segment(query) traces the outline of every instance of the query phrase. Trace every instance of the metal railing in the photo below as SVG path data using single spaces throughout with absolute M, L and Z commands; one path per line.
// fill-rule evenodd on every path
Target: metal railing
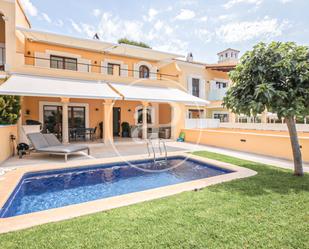
M 147 142 L 147 148 L 149 158 L 151 155 L 150 147 L 151 148 L 153 155 L 153 161 L 155 165 L 157 162 L 161 162 L 163 160 L 157 160 L 158 158 L 156 156 L 155 150 L 154 146 L 152 142 L 152 139 L 148 139 Z M 166 164 L 167 162 L 167 150 L 165 142 L 161 139 L 159 137 L 158 142 L 158 144 L 160 155 L 162 155 L 161 143 L 162 144 L 164 151 L 165 160 L 164 160 Z
M 107 72 L 109 68 L 110 70 L 110 66 L 106 66 L 98 65 L 96 61 L 94 64 L 75 62 L 65 61 L 65 62 L 58 60 L 49 58 L 45 58 L 27 55 L 25 55 L 25 58 L 32 59 L 36 60 L 49 61 L 50 68 L 54 68 L 66 70 L 80 71 L 78 66 L 82 66 L 87 68 L 86 72 L 92 73 L 92 68 L 99 68 L 101 73 L 105 68 Z M 164 77 L 169 77 L 177 79 L 179 75 L 174 75 L 162 73 L 157 73 L 149 72 L 149 77 L 150 79 L 154 78 L 151 76 L 156 76 L 155 78 L 159 80 L 164 80 Z M 131 78 L 132 77 L 134 77 L 134 73 L 136 72 L 140 75 L 141 71 L 138 70 L 126 69 L 120 67 L 119 72 L 120 70 L 120 75 L 122 75 L 121 72 L 126 72 L 131 73 Z M 56 63 L 56 67 L 52 67 L 52 63 Z M 68 67 L 65 65 L 73 65 L 72 67 Z
M 5 69 L 6 58 L 5 55 L 5 48 L 0 48 L 0 71 L 4 71 Z

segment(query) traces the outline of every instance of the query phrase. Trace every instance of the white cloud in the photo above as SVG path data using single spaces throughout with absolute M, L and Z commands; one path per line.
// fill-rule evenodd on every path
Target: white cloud
M 26 12 L 27 13 L 31 16 L 36 16 L 38 15 L 38 11 L 37 9 L 30 0 L 20 0 L 21 3 L 23 7 Z
M 94 9 L 92 12 L 92 14 L 96 17 L 100 16 L 101 12 L 101 10 L 99 9 Z
M 200 21 L 205 22 L 209 21 L 208 20 L 208 16 L 204 16 L 200 18 Z
M 284 4 L 292 2 L 294 0 L 280 0 L 278 1 Z
M 238 42 L 250 40 L 259 37 L 263 37 L 264 39 L 268 39 L 273 37 L 280 36 L 285 28 L 288 26 L 288 21 L 282 21 L 281 23 L 275 18 L 271 19 L 265 16 L 264 19 L 256 21 L 248 22 L 236 22 L 227 24 L 220 26 L 216 33 L 219 38 L 225 42 Z
M 151 7 L 148 11 L 147 15 L 145 16 L 143 16 L 143 18 L 144 20 L 149 22 L 153 21 L 158 14 L 159 13 L 156 9 L 152 8 Z
M 79 24 L 77 24 L 74 20 L 70 19 L 71 24 L 74 30 L 78 32 L 78 33 L 82 33 L 83 31 Z
M 213 37 L 213 33 L 207 29 L 205 28 L 199 28 L 201 29 L 196 29 L 194 33 L 195 33 L 195 35 L 205 43 L 209 42 L 211 41 Z
M 161 30 L 164 24 L 163 23 L 161 20 L 159 20 L 154 24 L 154 28 L 158 31 Z
M 226 9 L 232 8 L 235 5 L 243 3 L 250 4 L 252 4 L 256 6 L 260 5 L 263 1 L 264 0 L 230 0 L 224 4 L 223 7 Z
M 52 21 L 50 17 L 48 16 L 49 15 L 43 12 L 42 15 L 43 18 L 46 22 L 51 23 Z
M 175 19 L 180 20 L 189 20 L 195 17 L 196 15 L 194 11 L 193 10 L 185 9 L 181 9 L 179 14 L 175 17 Z

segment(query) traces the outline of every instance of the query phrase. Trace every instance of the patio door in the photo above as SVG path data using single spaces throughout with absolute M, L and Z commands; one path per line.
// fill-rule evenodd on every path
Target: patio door
M 54 133 L 59 139 L 62 137 L 62 106 L 60 105 L 44 105 L 43 108 L 43 122 L 45 130 L 50 133 Z M 68 109 L 69 124 L 69 128 L 85 128 L 86 124 L 86 114 L 85 107 L 77 106 L 69 106 Z
M 44 130 L 46 130 L 46 132 L 55 134 L 58 138 L 59 140 L 62 136 L 62 106 L 50 105 L 44 105 L 43 108 L 43 120 Z
M 113 135 L 116 136 L 120 136 L 120 118 L 121 108 L 117 107 L 114 107 L 113 110 Z

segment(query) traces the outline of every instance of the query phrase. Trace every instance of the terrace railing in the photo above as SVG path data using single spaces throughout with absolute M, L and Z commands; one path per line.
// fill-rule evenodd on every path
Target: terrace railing
M 0 71 L 4 71 L 5 69 L 5 65 L 6 61 L 5 56 L 5 48 L 2 48 L 1 46 L 0 51 Z
M 95 63 L 85 63 L 69 61 L 65 61 L 65 62 L 58 60 L 49 58 L 45 58 L 27 55 L 25 55 L 25 58 L 30 59 L 36 60 L 47 61 L 49 62 L 50 68 L 54 68 L 66 70 L 77 71 L 78 73 L 80 67 L 83 67 L 83 72 L 87 72 L 89 73 L 93 72 L 92 68 L 98 68 L 101 73 L 105 68 L 107 71 L 112 68 L 108 67 L 110 66 L 105 66 L 99 65 Z M 167 74 L 163 73 L 155 72 L 157 73 L 149 72 L 149 79 L 152 79 L 163 80 L 167 78 L 176 80 L 178 79 L 178 75 Z M 121 73 L 123 72 L 127 72 L 128 77 L 133 77 L 135 72 L 139 74 L 142 73 L 138 70 L 135 70 L 122 68 L 120 67 L 120 75 L 122 75 Z M 111 70 L 113 72 L 118 70 Z M 110 74 L 113 75 L 117 75 L 115 74 Z

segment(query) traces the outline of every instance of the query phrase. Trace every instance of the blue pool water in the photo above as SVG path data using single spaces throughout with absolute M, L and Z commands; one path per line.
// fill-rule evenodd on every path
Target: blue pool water
M 67 169 L 46 171 L 25 174 L 20 182 L 6 203 L 0 211 L 0 217 L 4 218 L 55 208 L 71 205 L 139 191 L 185 182 L 209 177 L 224 174 L 230 173 L 231 171 L 206 164 L 196 160 L 190 159 L 184 160 L 184 157 L 171 157 L 166 164 L 154 165 L 152 161 L 138 161 L 130 162 L 139 168 L 130 166 L 127 162 L 120 163 L 106 164 Z M 153 169 L 158 170 L 155 172 L 144 171 L 140 168 L 149 170 Z M 166 171 L 161 170 L 168 167 Z M 178 167 L 172 167 L 179 164 Z

